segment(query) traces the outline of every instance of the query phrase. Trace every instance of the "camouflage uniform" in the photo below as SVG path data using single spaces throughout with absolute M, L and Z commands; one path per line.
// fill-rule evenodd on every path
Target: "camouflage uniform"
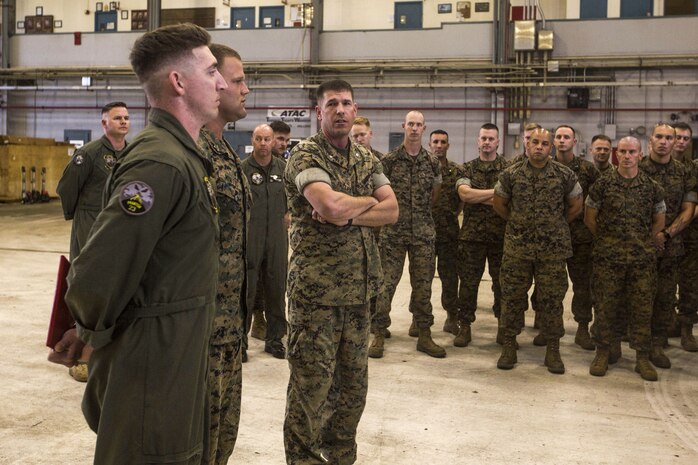
M 659 254 L 657 261 L 657 291 L 654 301 L 652 320 L 652 336 L 658 345 L 667 339 L 668 333 L 668 328 L 672 320 L 672 314 L 675 304 L 678 265 L 684 253 L 682 235 L 678 234 L 665 244 L 663 252 Z M 639 163 L 640 169 L 663 188 L 666 207 L 666 218 L 665 223 L 667 227 L 672 224 L 679 214 L 682 202 L 691 202 L 695 203 L 698 199 L 695 191 L 695 179 L 692 172 L 682 163 L 678 162 L 672 158 L 667 164 L 660 164 L 653 161 L 650 157 L 646 157 Z
M 650 326 L 652 315 L 652 305 L 656 291 L 656 255 L 651 233 L 654 215 L 666 211 L 661 187 L 641 171 L 635 178 L 625 179 L 614 170 L 599 178 L 590 189 L 586 202 L 586 206 L 597 210 L 597 234 L 594 242 L 593 259 L 593 290 L 595 306 L 595 317 L 591 332 L 595 343 L 601 347 L 608 347 L 619 336 L 619 322 L 629 320 L 630 347 L 638 351 L 649 352 L 651 348 Z
M 589 324 L 592 320 L 591 276 L 592 272 L 592 248 L 593 236 L 584 223 L 582 214 L 569 224 L 570 226 L 573 256 L 567 259 L 567 268 L 573 287 L 572 311 L 575 322 Z M 584 198 L 588 195 L 590 186 L 598 179 L 600 173 L 592 163 L 575 156 L 570 163 L 565 165 L 575 173 L 582 189 Z
M 525 152 L 522 153 L 517 155 L 511 159 L 507 161 L 507 167 L 509 166 L 513 166 L 513 165 L 523 161 L 528 160 L 528 158 Z
M 437 271 L 442 284 L 441 304 L 446 311 L 456 317 L 458 310 L 458 276 L 457 272 L 458 258 L 454 252 L 457 248 L 458 242 L 458 216 L 460 201 L 455 186 L 457 181 L 462 175 L 462 168 L 452 161 L 448 161 L 446 166 L 440 166 L 442 179 L 441 191 L 438 199 L 433 208 L 432 214 L 434 221 L 436 234 L 435 253 L 437 260 Z
M 377 311 L 372 321 L 372 331 L 386 330 L 390 325 L 391 303 L 403 272 L 405 255 L 409 255 L 409 271 L 412 290 L 409 309 L 418 328 L 430 328 L 433 324 L 433 318 L 431 300 L 431 288 L 435 270 L 435 241 L 436 235 L 431 206 L 432 189 L 441 183 L 441 172 L 438 160 L 422 148 L 417 156 L 410 156 L 403 145 L 386 155 L 382 161 L 386 176 L 390 179 L 399 205 L 399 217 L 396 223 L 382 227 L 380 235 L 380 250 L 381 262 L 385 276 L 385 286 L 377 300 Z
M 517 336 L 524 325 L 524 313 L 527 308 L 527 291 L 535 277 L 542 333 L 547 340 L 556 340 L 564 335 L 562 302 L 568 287 L 565 260 L 572 255 L 570 230 L 566 220 L 567 200 L 581 195 L 582 191 L 575 174 L 568 168 L 550 159 L 542 169 L 535 169 L 528 161 L 513 165 L 503 171 L 495 188 L 496 195 L 509 200 L 510 215 L 506 225 L 500 281 L 502 292 L 502 305 L 501 322 L 504 336 Z
M 499 319 L 501 301 L 500 270 L 503 252 L 504 233 L 506 222 L 493 210 L 492 206 L 480 203 L 474 204 L 465 203 L 463 212 L 464 216 L 459 235 L 458 256 L 458 272 L 460 279 L 459 306 L 459 322 L 469 324 L 475 321 L 479 286 L 487 261 L 492 283 L 492 289 L 494 296 L 494 314 Z M 456 188 L 465 184 L 475 189 L 493 189 L 497 182 L 499 175 L 507 166 L 507 161 L 499 154 L 494 161 L 483 161 L 479 157 L 464 164 L 462 178 L 457 181 Z
M 698 221 L 695 220 L 682 232 L 685 255 L 681 261 L 680 272 L 678 275 L 679 291 L 679 322 L 685 324 L 698 324 L 698 286 L 695 285 L 698 283 Z M 698 160 L 693 160 L 684 163 L 692 170 L 694 177 L 698 176 Z
M 81 248 L 85 245 L 88 234 L 102 207 L 102 194 L 108 177 L 112 169 L 122 152 L 114 149 L 106 135 L 97 140 L 90 142 L 77 150 L 65 168 L 56 190 L 61 199 L 65 220 L 73 220 L 71 229 L 70 250 L 70 258 L 71 262 L 79 253 Z
M 347 154 L 338 152 L 321 132 L 294 147 L 286 168 L 284 179 L 292 219 L 290 242 L 292 250 L 288 273 L 289 321 L 288 356 L 290 371 L 284 427 L 284 439 L 287 464 L 298 465 L 328 463 L 340 465 L 355 463 L 356 457 L 356 431 L 365 403 L 368 379 L 367 357 L 369 329 L 368 301 L 379 292 L 382 281 L 382 272 L 378 249 L 371 227 L 350 226 L 338 227 L 331 224 L 323 224 L 312 219 L 312 207 L 302 194 L 304 187 L 313 182 L 326 182 L 333 190 L 353 196 L 371 196 L 376 189 L 389 183 L 378 161 L 366 148 L 350 142 Z
M 208 399 L 210 415 L 209 439 L 202 463 L 210 465 L 226 465 L 235 445 L 240 417 L 242 378 L 242 342 L 246 312 L 245 296 L 246 282 L 246 230 L 249 219 L 250 189 L 242 169 L 239 157 L 225 140 L 218 140 L 210 130 L 202 128 L 198 143 L 201 151 L 213 162 L 217 201 L 220 209 L 219 217 L 220 237 L 219 269 L 216 302 L 216 314 L 209 348 Z
M 611 163 L 610 163 L 604 168 L 599 168 L 597 165 L 596 167 L 600 174 L 603 174 L 615 171 L 616 167 Z

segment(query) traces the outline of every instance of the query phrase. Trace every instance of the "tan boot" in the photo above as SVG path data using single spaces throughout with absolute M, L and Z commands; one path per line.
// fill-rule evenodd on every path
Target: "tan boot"
M 458 335 L 459 330 L 459 326 L 457 317 L 451 313 L 448 313 L 443 327 L 443 331 L 454 335 Z
M 374 337 L 373 341 L 368 350 L 368 356 L 372 358 L 382 358 L 384 353 L 384 337 L 382 334 L 378 334 Z
M 464 323 L 460 325 L 459 331 L 453 341 L 453 345 L 457 347 L 466 347 L 470 343 L 472 339 L 471 334 L 471 325 L 468 323 Z
M 669 359 L 665 354 L 663 350 L 663 341 L 657 341 L 653 341 L 651 351 L 649 355 L 649 359 L 655 367 L 667 369 L 671 367 L 671 363 Z
M 698 352 L 698 344 L 692 332 L 693 326 L 694 325 L 685 323 L 681 325 L 681 345 L 683 349 L 689 352 Z
M 651 381 L 657 381 L 658 377 L 657 373 L 650 363 L 649 356 L 648 352 L 637 351 L 637 354 L 635 370 L 644 380 Z
M 589 371 L 592 376 L 604 376 L 608 369 L 609 361 L 609 357 L 610 351 L 608 346 L 596 346 L 596 355 L 594 359 L 591 364 Z
M 565 370 L 565 367 L 561 359 L 559 348 L 559 339 L 552 339 L 547 341 L 547 348 L 544 363 L 548 367 L 548 371 L 555 374 L 564 374 Z
M 621 341 L 620 339 L 616 339 L 611 342 L 609 349 L 609 364 L 615 364 L 622 356 Z
M 418 339 L 416 347 L 417 351 L 423 352 L 432 357 L 439 358 L 444 358 L 446 355 L 446 351 L 440 346 L 435 343 L 432 338 L 430 328 L 419 328 L 418 333 Z
M 410 337 L 418 337 L 419 335 L 419 330 L 417 327 L 414 319 L 412 319 L 412 322 L 409 328 L 408 333 Z
M 596 347 L 594 343 L 591 338 L 588 327 L 588 323 L 579 323 L 577 331 L 575 337 L 575 344 L 586 350 L 594 350 Z
M 496 343 L 503 346 L 505 338 L 504 333 L 504 329 L 501 325 L 501 323 L 498 323 L 498 329 L 496 337 Z M 519 345 L 517 341 L 515 340 L 514 342 L 514 346 L 517 351 L 519 349 Z
M 264 317 L 263 311 L 258 309 L 254 312 L 250 335 L 256 339 L 265 340 L 266 334 L 266 321 Z
M 502 352 L 497 362 L 497 368 L 505 370 L 508 370 L 513 368 L 517 362 L 516 336 L 503 336 Z

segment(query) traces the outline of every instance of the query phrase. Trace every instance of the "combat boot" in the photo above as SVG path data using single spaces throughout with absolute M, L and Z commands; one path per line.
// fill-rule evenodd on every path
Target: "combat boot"
M 545 366 L 547 366 L 549 372 L 556 374 L 564 374 L 565 370 L 565 367 L 561 359 L 559 348 L 559 339 L 551 339 L 547 341 L 547 348 L 544 361 Z
M 590 336 L 587 322 L 579 323 L 577 331 L 575 337 L 575 344 L 586 350 L 594 350 L 596 346 L 595 345 Z
M 608 369 L 609 361 L 609 357 L 610 351 L 608 346 L 596 346 L 596 355 L 590 366 L 589 373 L 593 376 L 604 376 Z
M 408 335 L 411 337 L 418 337 L 419 335 L 419 330 L 417 327 L 414 319 L 412 319 L 412 322 L 410 326 L 408 331 Z
M 648 357 L 654 366 L 667 369 L 671 367 L 671 363 L 669 359 L 665 354 L 663 350 L 663 341 L 653 340 L 651 351 Z
M 547 341 L 543 333 L 541 332 L 533 338 L 533 345 L 541 347 L 547 345 Z
M 642 379 L 649 381 L 657 381 L 658 377 L 656 370 L 652 366 L 649 362 L 649 353 L 641 351 L 637 351 L 635 371 L 641 375 Z
M 467 347 L 472 340 L 471 335 L 471 325 L 468 323 L 464 323 L 460 325 L 459 331 L 453 341 L 453 345 L 457 347 Z
M 430 328 L 418 328 L 418 336 L 419 338 L 417 342 L 416 349 L 421 352 L 423 352 L 432 357 L 439 358 L 444 358 L 446 355 L 446 351 L 440 346 L 435 343 L 432 338 Z
M 456 316 L 449 312 L 446 319 L 443 327 L 443 331 L 454 335 L 458 335 L 459 329 L 458 320 Z
M 497 362 L 497 368 L 505 370 L 508 370 L 513 368 L 517 362 L 516 336 L 503 336 L 502 352 Z
M 382 334 L 385 339 L 387 339 L 391 338 L 391 334 L 390 330 L 386 328 L 382 330 Z M 377 330 L 371 330 L 372 335 L 377 333 Z
M 614 364 L 622 357 L 621 341 L 620 339 L 614 339 L 611 343 L 609 349 L 609 364 Z
M 368 356 L 372 358 L 382 358 L 384 353 L 384 336 L 380 333 L 375 335 L 373 341 L 370 346 L 368 350 Z
M 681 325 L 681 345 L 683 349 L 689 352 L 698 352 L 698 344 L 692 332 L 693 326 L 694 325 L 685 323 Z
M 498 329 L 496 339 L 496 343 L 503 346 L 505 338 L 504 334 L 504 330 L 502 326 L 498 326 Z M 518 350 L 520 345 L 515 340 L 514 345 L 515 349 Z
M 256 339 L 265 340 L 266 336 L 266 332 L 267 326 L 265 318 L 262 309 L 258 309 L 254 311 L 253 321 L 251 327 L 250 335 Z

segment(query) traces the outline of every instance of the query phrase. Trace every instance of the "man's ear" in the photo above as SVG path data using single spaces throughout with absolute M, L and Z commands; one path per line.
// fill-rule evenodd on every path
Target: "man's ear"
M 182 74 L 176 71 L 172 71 L 168 74 L 167 79 L 169 84 L 173 89 L 176 94 L 182 96 L 185 92 L 185 88 L 183 82 L 183 78 Z

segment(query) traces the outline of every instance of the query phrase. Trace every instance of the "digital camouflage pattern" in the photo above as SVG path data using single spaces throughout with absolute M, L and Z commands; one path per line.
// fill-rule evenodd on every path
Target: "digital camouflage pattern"
M 86 240 L 92 226 L 102 208 L 102 198 L 105 185 L 114 165 L 121 155 L 122 151 L 115 150 L 106 135 L 99 139 L 92 141 L 77 149 L 66 166 L 56 189 L 61 201 L 65 219 L 72 220 L 70 246 L 70 257 L 71 261 L 78 255 Z
M 507 166 L 512 166 L 523 161 L 527 160 L 528 158 L 525 152 L 522 153 L 515 156 L 511 159 L 507 161 Z
M 376 181 L 383 171 L 381 164 L 371 153 L 358 144 L 351 143 L 348 157 L 339 153 L 321 132 L 314 136 L 299 143 L 294 149 L 287 165 L 284 177 L 287 196 L 292 219 L 290 234 L 290 245 L 293 250 L 289 264 L 288 289 L 289 298 L 300 302 L 327 305 L 356 305 L 365 303 L 381 289 L 383 275 L 378 248 L 371 228 L 363 227 L 350 227 L 342 229 L 330 224 L 322 224 L 312 219 L 312 207 L 299 190 L 297 182 L 314 173 L 321 172 L 326 174 L 333 190 L 355 196 L 370 196 L 379 186 Z
M 662 343 L 667 336 L 669 326 L 672 321 L 676 298 L 677 276 L 677 269 L 684 252 L 682 234 L 678 234 L 665 244 L 664 250 L 658 255 L 657 266 L 657 287 L 652 318 L 652 336 L 657 344 Z M 670 158 L 668 163 L 664 164 L 657 163 L 647 156 L 639 164 L 640 169 L 661 186 L 664 192 L 664 197 L 666 208 L 666 218 L 665 223 L 667 227 L 673 223 L 681 211 L 681 203 L 686 202 L 691 202 L 695 204 L 698 199 L 695 190 L 696 181 L 692 171 L 685 164 Z
M 410 297 L 409 310 L 412 314 L 415 324 L 420 328 L 430 328 L 433 324 L 433 308 L 431 303 L 432 283 L 435 271 L 435 249 L 434 244 L 407 244 L 400 242 L 392 242 L 383 238 L 380 245 L 381 260 L 385 276 L 385 283 L 384 290 L 379 294 L 376 304 L 376 312 L 373 316 L 371 328 L 374 333 L 389 327 L 391 323 L 390 314 L 392 307 L 392 301 L 404 269 L 405 255 L 409 258 L 409 271 L 412 290 Z
M 435 249 L 438 274 L 442 284 L 441 303 L 443 308 L 450 314 L 456 315 L 458 308 L 458 281 L 457 266 L 458 258 L 456 253 L 458 232 L 459 228 L 458 217 L 460 206 L 460 201 L 455 186 L 456 181 L 462 176 L 462 167 L 449 160 L 445 166 L 440 164 L 442 180 L 440 194 L 433 208 L 432 215 L 434 220 L 436 232 L 436 242 Z
M 632 179 L 624 178 L 614 169 L 599 178 L 591 188 L 585 202 L 587 207 L 597 210 L 597 234 L 594 241 L 593 260 L 592 288 L 595 305 L 595 319 L 591 331 L 594 341 L 601 346 L 608 346 L 625 332 L 625 322 L 629 324 L 628 329 L 631 347 L 636 350 L 649 351 L 651 343 L 650 324 L 657 283 L 656 254 L 651 235 L 653 216 L 666 210 L 661 187 L 642 171 Z
M 533 168 L 528 161 L 511 166 L 503 171 L 495 188 L 495 194 L 510 201 L 511 214 L 506 224 L 504 246 L 504 255 L 530 260 L 548 260 L 569 258 L 572 254 L 570 229 L 566 220 L 567 199 L 581 195 L 582 191 L 573 172 L 563 165 L 551 160 L 540 170 Z
M 218 282 L 216 300 L 216 314 L 210 342 L 208 379 L 210 422 L 209 443 L 204 454 L 204 463 L 211 465 L 225 465 L 234 449 L 239 424 L 242 381 L 242 366 L 241 351 L 246 315 L 245 291 L 246 287 L 246 237 L 250 211 L 250 189 L 242 169 L 239 157 L 226 141 L 217 139 L 209 129 L 203 128 L 200 133 L 198 144 L 202 152 L 213 163 L 217 203 L 219 207 L 219 224 L 220 230 Z
M 698 221 L 694 220 L 682 233 L 684 246 L 685 255 L 682 259 L 678 275 L 679 289 L 679 319 L 682 323 L 689 324 L 694 324 L 698 323 L 698 287 L 694 284 L 698 282 Z M 692 171 L 694 178 L 698 178 L 698 160 L 688 161 L 684 160 Z
M 387 241 L 409 243 L 434 243 L 436 236 L 436 232 L 432 212 L 431 200 L 433 188 L 442 183 L 440 165 L 437 158 L 427 152 L 423 147 L 415 157 L 408 154 L 405 148 L 402 144 L 395 150 L 387 154 L 382 161 L 385 174 L 390 180 L 399 205 L 399 218 L 395 224 L 385 226 L 381 228 L 381 242 Z
M 330 463 L 342 465 L 354 463 L 356 459 L 356 430 L 365 405 L 368 380 L 369 299 L 377 294 L 382 282 L 381 263 L 372 228 L 356 226 L 340 227 L 312 220 L 312 207 L 301 192 L 309 182 L 327 182 L 335 191 L 354 196 L 371 196 L 375 190 L 389 183 L 377 158 L 362 146 L 350 142 L 346 155 L 338 152 L 321 132 L 294 147 L 286 167 L 284 178 L 292 218 L 291 235 L 292 253 L 288 278 L 289 316 L 288 357 L 290 372 L 284 427 L 284 441 L 287 463 L 293 465 Z
M 357 427 L 364 409 L 368 387 L 368 364 L 369 311 L 367 304 L 344 306 L 307 305 L 292 299 L 289 303 L 289 318 L 288 360 L 292 367 L 287 394 L 286 414 L 284 424 L 284 439 L 287 463 L 291 465 L 321 464 L 344 465 L 353 464 L 356 460 L 357 447 L 356 440 Z
M 575 174 L 582 190 L 583 199 L 586 199 L 590 188 L 600 176 L 599 170 L 590 162 L 579 157 L 574 156 L 569 164 L 560 163 L 571 169 Z M 571 233 L 571 238 L 572 244 L 593 243 L 593 236 L 584 223 L 582 214 L 573 221 L 569 225 Z
M 459 322 L 472 323 L 475 319 L 479 286 L 484 270 L 486 260 L 492 281 L 492 289 L 494 296 L 494 305 L 493 310 L 496 317 L 500 317 L 501 303 L 500 270 L 503 252 L 503 245 L 506 222 L 494 210 L 491 205 L 465 203 L 463 211 L 464 219 L 460 230 L 458 251 L 459 263 L 458 272 L 460 279 L 459 304 Z M 456 186 L 467 185 L 476 189 L 493 189 L 498 181 L 499 175 L 509 165 L 502 156 L 498 155 L 493 161 L 483 161 L 479 157 L 464 164 L 462 178 L 458 180 Z

